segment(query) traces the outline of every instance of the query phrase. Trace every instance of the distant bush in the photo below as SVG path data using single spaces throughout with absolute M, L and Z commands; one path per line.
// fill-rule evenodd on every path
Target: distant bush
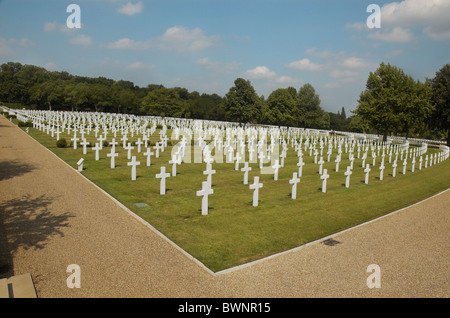
M 29 120 L 25 122 L 19 121 L 18 126 L 21 127 L 33 127 L 33 124 L 31 120 Z
M 60 139 L 56 142 L 56 146 L 59 148 L 63 148 L 67 147 L 67 143 L 66 139 L 62 138 Z

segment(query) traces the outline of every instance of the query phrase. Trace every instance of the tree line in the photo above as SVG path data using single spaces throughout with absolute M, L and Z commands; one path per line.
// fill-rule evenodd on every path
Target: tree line
M 275 89 L 268 97 L 258 96 L 250 81 L 238 77 L 226 95 L 222 97 L 216 94 L 201 94 L 197 91 L 189 92 L 186 88 L 178 87 L 169 88 L 156 84 L 150 84 L 145 87 L 140 87 L 129 81 L 121 80 L 117 81 L 103 77 L 96 78 L 72 75 L 67 72 L 49 71 L 41 67 L 11 62 L 0 65 L 0 101 L 8 103 L 17 103 L 23 106 L 35 109 L 89 111 L 200 119 L 296 127 L 379 134 L 385 136 L 390 135 L 434 139 L 446 139 L 449 145 L 450 111 L 450 64 L 445 65 L 433 79 L 427 79 L 423 82 L 417 81 L 397 67 L 382 63 L 376 71 L 369 74 L 365 89 L 359 97 L 357 108 L 348 117 L 344 107 L 337 113 L 327 112 L 322 109 L 320 98 L 312 85 L 308 83 L 297 89 L 293 87 Z
M 343 115 L 326 112 L 320 107 L 320 99 L 312 85 L 306 84 L 297 91 L 294 87 L 274 90 L 266 99 L 262 96 L 258 96 L 250 81 L 238 78 L 234 81 L 234 85 L 224 97 L 214 94 L 201 94 L 197 91 L 189 92 L 186 88 L 178 87 L 169 88 L 156 84 L 150 84 L 145 87 L 140 87 L 129 81 L 121 80 L 117 81 L 103 77 L 96 78 L 72 75 L 67 72 L 49 71 L 44 68 L 32 65 L 23 65 L 14 61 L 0 65 L 0 101 L 7 103 L 16 103 L 34 109 L 108 112 L 113 113 L 127 113 L 131 114 L 227 121 L 324 129 L 344 128 Z

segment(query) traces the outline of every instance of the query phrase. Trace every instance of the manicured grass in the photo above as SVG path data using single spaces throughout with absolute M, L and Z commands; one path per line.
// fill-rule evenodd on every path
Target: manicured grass
M 379 180 L 379 157 L 370 174 L 369 184 L 364 184 L 364 174 L 360 159 L 355 159 L 349 188 L 345 188 L 345 171 L 349 163 L 348 154 L 344 153 L 339 172 L 335 172 L 336 149 L 324 167 L 330 175 L 327 186 L 327 193 L 321 193 L 322 181 L 319 177 L 318 167 L 309 156 L 309 151 L 304 151 L 303 177 L 298 185 L 297 199 L 292 201 L 290 180 L 293 172 L 297 171 L 297 156 L 293 149 L 289 148 L 284 168 L 280 169 L 278 182 L 273 180 L 273 175 L 261 174 L 257 163 L 251 164 L 252 170 L 249 174 L 249 183 L 253 183 L 253 176 L 259 176 L 263 184 L 258 207 L 252 207 L 252 191 L 243 182 L 243 172 L 234 170 L 234 164 L 212 163 L 216 173 L 212 177 L 214 194 L 209 197 L 209 215 L 201 216 L 201 197 L 196 196 L 206 178 L 203 174 L 206 165 L 202 163 L 183 163 L 177 167 L 177 176 L 166 179 L 167 193 L 163 197 L 159 193 L 159 179 L 154 178 L 162 165 L 166 165 L 166 171 L 171 172 L 172 167 L 168 164 L 172 147 L 166 148 L 159 158 L 152 157 L 152 167 L 146 167 L 146 157 L 134 148 L 133 153 L 141 163 L 137 168 L 137 181 L 131 181 L 131 169 L 127 164 L 127 154 L 118 138 L 116 169 L 110 169 L 110 160 L 106 155 L 110 150 L 109 146 L 100 151 L 100 160 L 95 162 L 94 151 L 88 148 L 88 155 L 83 155 L 81 146 L 76 150 L 69 148 L 56 148 L 56 139 L 36 129 L 30 128 L 29 134 L 73 167 L 80 158 L 84 158 L 84 175 L 155 227 L 174 242 L 214 271 L 218 271 L 254 260 L 301 245 L 380 216 L 424 199 L 450 187 L 450 159 L 418 172 L 418 161 L 413 174 L 409 159 L 407 173 L 403 175 L 401 161 L 397 169 L 397 176 L 393 178 L 391 165 L 385 160 L 384 180 Z M 160 139 L 157 130 L 151 137 L 152 144 Z M 147 207 L 137 207 L 135 203 L 146 203 Z M 95 141 L 92 131 L 87 141 Z M 371 155 L 365 162 L 372 164 Z M 60 134 L 69 141 L 71 136 Z M 438 151 L 430 148 L 429 154 Z M 109 133 L 108 142 L 113 137 Z

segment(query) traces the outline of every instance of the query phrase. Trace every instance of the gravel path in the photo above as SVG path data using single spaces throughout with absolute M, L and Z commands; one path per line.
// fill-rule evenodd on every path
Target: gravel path
M 213 275 L 127 212 L 96 187 L 0 115 L 0 278 L 13 274 L 31 273 L 38 296 L 42 298 L 61 297 L 187 297 L 443 297 L 449 297 L 450 265 L 450 220 L 449 213 L 450 191 L 446 191 L 432 198 L 388 216 L 341 233 L 332 237 L 341 243 L 330 247 L 320 243 L 310 245 L 246 266 Z M 69 275 L 66 271 L 68 264 L 79 264 L 81 271 L 81 288 L 68 288 L 65 281 Z M 381 271 L 381 288 L 367 288 L 366 281 L 370 274 L 365 271 L 370 264 L 378 264 Z

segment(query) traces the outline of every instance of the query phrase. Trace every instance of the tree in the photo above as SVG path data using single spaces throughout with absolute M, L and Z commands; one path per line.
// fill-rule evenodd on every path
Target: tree
M 184 108 L 184 103 L 181 101 L 176 89 L 161 88 L 153 90 L 147 94 L 147 96 L 142 99 L 141 106 L 141 110 L 145 113 L 149 115 L 165 117 L 182 117 Z
M 61 109 L 63 104 L 64 98 L 63 86 L 63 81 L 60 80 L 56 81 L 47 81 L 33 85 L 29 90 L 29 98 L 30 102 L 35 103 L 38 109 L 48 108 L 48 110 L 52 110 Z
M 269 124 L 279 125 L 286 126 L 295 126 L 297 123 L 297 118 L 296 113 L 297 109 L 297 105 L 295 97 L 292 93 L 292 89 L 281 89 L 281 88 L 272 92 L 269 96 L 265 104 L 266 105 L 263 117 L 265 122 Z
M 420 124 L 423 123 L 430 114 L 432 107 L 429 103 L 430 93 L 427 83 L 423 84 L 415 81 L 404 73 L 403 70 L 389 64 L 381 63 L 379 67 L 375 72 L 371 72 L 366 83 L 366 90 L 362 92 L 358 101 L 358 105 L 354 113 L 362 117 L 369 127 L 378 133 L 383 135 L 384 142 L 390 132 L 396 134 L 402 133 L 408 137 L 412 131 L 420 131 Z
M 254 123 L 260 121 L 262 113 L 262 103 L 250 82 L 241 78 L 237 78 L 234 83 L 236 85 L 231 88 L 224 98 L 224 106 L 227 120 L 245 123 L 249 122 Z
M 435 107 L 430 117 L 429 123 L 430 127 L 436 129 L 445 131 L 447 135 L 447 146 L 450 146 L 450 64 L 447 64 L 439 70 L 436 74 L 434 79 L 431 80 L 432 92 L 432 103 Z
M 321 108 L 319 95 L 316 93 L 314 88 L 311 84 L 307 83 L 300 88 L 298 92 L 297 100 L 298 110 L 298 123 L 300 127 L 311 128 L 325 129 L 329 129 L 330 125 L 330 115 Z

